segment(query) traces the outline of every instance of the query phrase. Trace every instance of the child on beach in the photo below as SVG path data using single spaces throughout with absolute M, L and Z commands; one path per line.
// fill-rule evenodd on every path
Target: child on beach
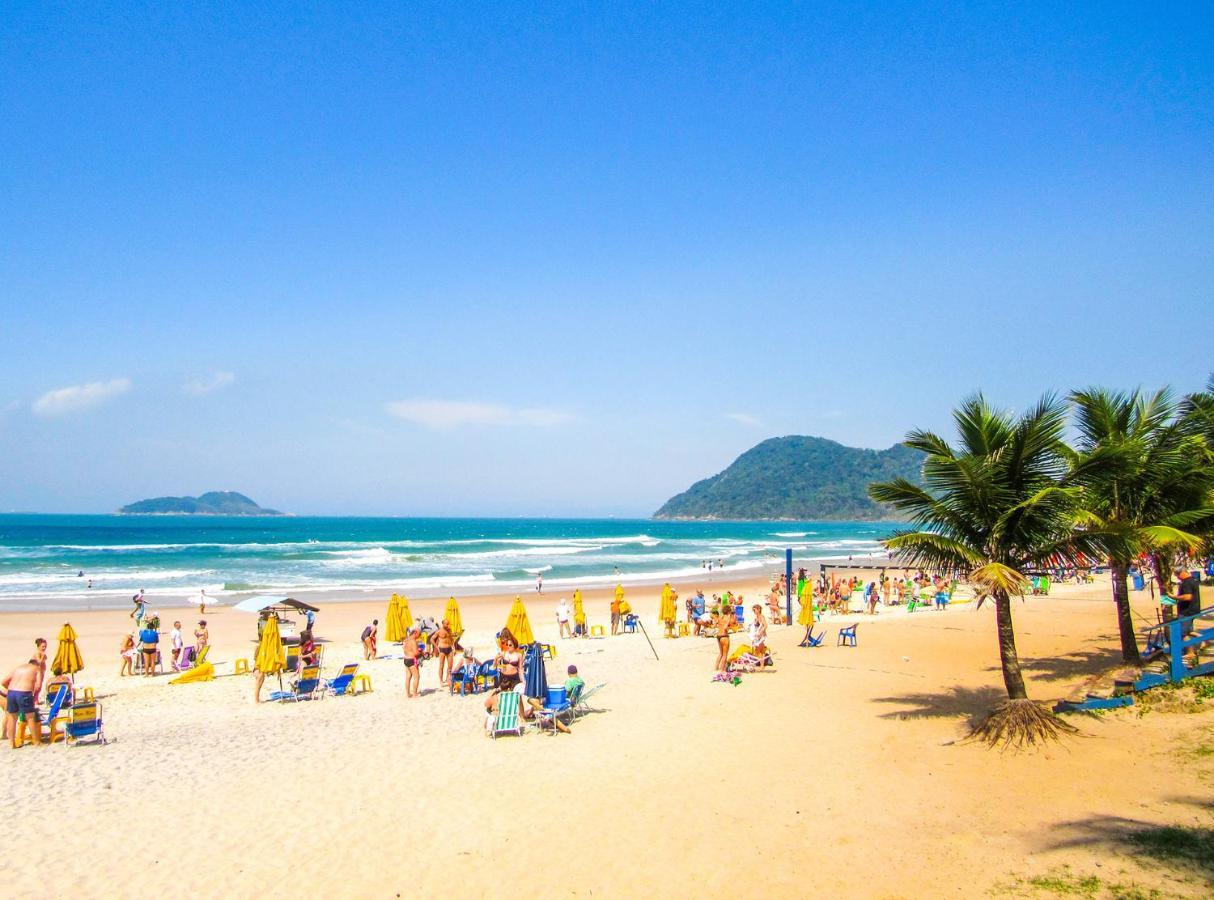
M 120 651 L 120 655 L 122 662 L 120 673 L 120 677 L 128 675 L 135 676 L 135 662 L 137 653 L 134 636 L 128 633 L 124 636 Z

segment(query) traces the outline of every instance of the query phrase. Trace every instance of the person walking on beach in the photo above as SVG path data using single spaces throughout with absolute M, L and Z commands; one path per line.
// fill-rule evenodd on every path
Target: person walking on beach
M 406 698 L 412 698 L 418 696 L 418 689 L 420 681 L 420 648 L 419 643 L 420 629 L 415 625 L 410 627 L 402 646 L 406 676 L 405 682 Z
M 565 598 L 561 598 L 556 610 L 556 616 L 558 623 L 559 636 L 562 638 L 573 637 L 570 621 L 572 612 Z
M 6 692 L 6 711 L 5 732 L 11 739 L 13 749 L 19 749 L 17 722 L 18 715 L 24 715 L 26 722 L 31 724 L 36 744 L 42 744 L 41 714 L 37 704 L 37 697 L 41 690 L 45 671 L 35 658 L 30 658 L 28 662 L 17 666 L 1 683 Z
M 374 619 L 372 623 L 364 628 L 361 636 L 361 640 L 364 650 L 364 660 L 372 660 L 377 654 L 377 639 L 378 619 Z
M 184 642 L 181 627 L 182 629 L 181 621 L 174 621 L 171 633 L 171 649 L 172 655 L 171 664 L 174 670 L 179 670 L 184 667 L 185 663 L 184 657 Z
M 536 588 L 536 593 L 542 595 L 543 591 L 543 578 L 542 573 L 537 573 Z
M 133 635 L 128 633 L 124 636 L 120 651 L 120 656 L 122 660 L 120 671 L 120 677 L 128 675 L 135 676 L 135 660 L 138 652 L 136 648 L 135 639 Z
M 205 620 L 200 620 L 194 634 L 196 642 L 195 649 L 196 654 L 201 655 L 203 650 L 208 646 L 209 640 L 209 632 L 207 628 L 207 624 Z
M 205 610 L 207 599 L 205 588 L 201 589 L 198 599 L 199 609 L 199 615 L 205 615 L 206 609 Z
M 131 598 L 135 608 L 129 616 L 135 620 L 137 628 L 141 626 L 144 617 L 146 612 L 146 603 L 144 597 L 144 590 L 140 589 L 138 593 Z

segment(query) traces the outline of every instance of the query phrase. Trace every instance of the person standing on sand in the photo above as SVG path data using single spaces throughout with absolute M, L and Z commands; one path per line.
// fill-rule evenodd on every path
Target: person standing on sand
M 571 614 L 572 612 L 565 598 L 561 598 L 556 610 L 556 616 L 558 623 L 559 636 L 562 638 L 572 638 L 573 634 L 570 624 Z
M 621 616 L 621 605 L 623 597 L 623 591 L 622 586 L 618 586 L 616 590 L 615 596 L 610 605 L 611 632 L 612 636 L 618 634 Z
M 725 672 L 728 661 L 730 642 L 729 634 L 734 618 L 733 610 L 726 603 L 722 603 L 718 608 L 713 622 L 718 646 L 718 656 L 714 667 L 717 672 Z
M 6 711 L 5 732 L 11 739 L 13 749 L 19 749 L 17 722 L 18 715 L 24 715 L 26 722 L 31 724 L 36 744 L 42 744 L 41 714 L 36 701 L 42 687 L 44 672 L 36 659 L 32 658 L 26 663 L 18 665 L 1 683 L 6 692 Z
M 406 676 L 405 682 L 406 698 L 412 698 L 418 696 L 418 689 L 420 681 L 420 649 L 419 645 L 420 629 L 415 625 L 410 627 L 402 646 Z
M 377 654 L 377 636 L 378 620 L 376 619 L 362 631 L 361 641 L 364 649 L 364 656 L 365 660 L 372 660 Z
M 194 634 L 196 640 L 195 653 L 201 655 L 204 648 L 208 646 L 209 640 L 209 632 L 207 628 L 207 624 L 205 620 L 200 620 Z
M 455 639 L 448 620 L 444 619 L 438 629 L 434 632 L 433 643 L 438 655 L 438 673 L 441 686 L 449 683 L 452 673 L 454 647 Z
M 542 595 L 543 591 L 543 578 L 542 573 L 537 573 L 536 588 L 536 593 Z

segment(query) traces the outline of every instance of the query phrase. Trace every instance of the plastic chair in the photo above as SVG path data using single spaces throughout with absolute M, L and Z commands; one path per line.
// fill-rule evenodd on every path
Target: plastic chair
M 250 671 L 249 660 L 245 658 L 240 658 L 235 660 L 235 667 L 234 674 L 238 675 L 243 674 L 248 674 Z
M 820 647 L 824 639 L 826 631 L 823 627 L 822 633 L 815 637 L 811 625 L 807 630 L 805 637 L 798 646 L 803 647 Z M 854 633 L 854 625 L 853 627 L 853 635 Z
M 856 631 L 858 623 L 840 629 L 837 641 L 837 646 L 857 646 L 857 642 Z
M 591 625 L 589 633 L 591 638 L 601 638 L 606 637 L 605 626 L 601 625 Z
M 623 629 L 624 633 L 635 633 L 637 630 L 638 617 L 633 614 L 629 614 L 624 618 Z

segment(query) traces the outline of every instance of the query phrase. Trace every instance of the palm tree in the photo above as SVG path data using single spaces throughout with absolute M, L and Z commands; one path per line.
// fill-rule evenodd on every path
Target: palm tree
M 973 585 L 994 599 L 1003 679 L 1008 697 L 975 728 L 973 736 L 990 742 L 1019 745 L 1053 737 L 1074 729 L 1028 697 L 1017 651 L 1011 611 L 1011 595 L 1025 593 L 1028 573 L 1059 556 L 1069 560 L 1088 546 L 1080 529 L 1079 488 L 1064 485 L 1068 456 L 1063 440 L 1067 407 L 1049 395 L 1020 417 L 991 408 L 980 394 L 964 401 L 953 413 L 960 443 L 955 447 L 931 431 L 912 431 L 904 443 L 925 453 L 922 487 L 904 479 L 869 486 L 870 497 L 906 515 L 914 527 L 898 531 L 885 543 L 910 565 L 968 572 Z
M 1166 389 L 1145 396 L 1138 391 L 1126 393 L 1094 388 L 1071 393 L 1079 439 L 1072 461 L 1071 481 L 1084 487 L 1084 507 L 1090 515 L 1089 527 L 1092 538 L 1099 540 L 1109 558 L 1123 660 L 1142 666 L 1131 614 L 1127 581 L 1129 565 L 1142 553 L 1156 554 L 1157 566 L 1167 568 L 1162 549 L 1180 546 L 1195 549 L 1200 539 L 1184 529 L 1208 516 L 1201 486 L 1209 480 L 1207 467 L 1203 465 L 1202 438 L 1195 436 L 1189 420 L 1179 415 L 1177 406 Z M 1161 579 L 1171 573 L 1160 571 Z

